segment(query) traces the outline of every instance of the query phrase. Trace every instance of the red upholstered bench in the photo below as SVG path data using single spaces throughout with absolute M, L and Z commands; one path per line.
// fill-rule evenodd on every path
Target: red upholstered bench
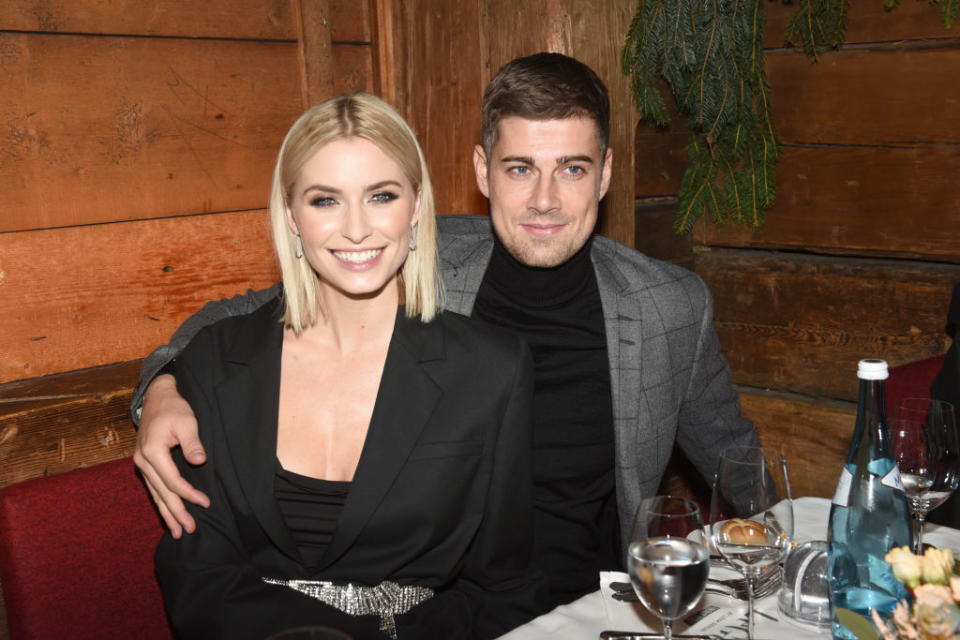
M 893 419 L 893 408 L 896 401 L 905 398 L 930 398 L 930 389 L 934 379 L 942 368 L 945 356 L 941 355 L 907 363 L 891 368 L 886 385 L 887 413 L 889 418 Z
M 5 599 L 11 640 L 132 638 L 153 639 L 172 639 L 153 569 L 153 552 L 164 529 L 131 460 L 127 458 L 53 476 L 25 481 L 0 489 L 0 581 Z

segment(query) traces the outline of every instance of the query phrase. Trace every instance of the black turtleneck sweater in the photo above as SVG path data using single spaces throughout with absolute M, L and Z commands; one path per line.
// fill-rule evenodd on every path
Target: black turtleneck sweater
M 619 532 L 614 483 L 614 438 L 609 366 L 601 301 L 590 255 L 591 241 L 566 263 L 555 268 L 531 268 L 515 260 L 497 240 L 476 299 L 473 316 L 521 335 L 530 346 L 535 362 L 534 423 L 534 471 L 536 516 L 535 561 L 549 579 L 553 605 L 569 602 L 599 587 L 598 571 L 619 569 Z

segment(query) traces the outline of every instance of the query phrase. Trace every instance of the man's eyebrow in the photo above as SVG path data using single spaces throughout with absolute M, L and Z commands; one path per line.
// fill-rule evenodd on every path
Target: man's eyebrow
M 499 161 L 507 163 L 519 163 L 531 165 L 535 165 L 533 157 L 527 156 L 505 156 Z
M 578 162 L 592 164 L 594 163 L 594 159 L 588 155 L 573 155 L 569 156 L 564 156 L 557 159 L 556 164 L 559 165 L 566 164 L 572 162 Z

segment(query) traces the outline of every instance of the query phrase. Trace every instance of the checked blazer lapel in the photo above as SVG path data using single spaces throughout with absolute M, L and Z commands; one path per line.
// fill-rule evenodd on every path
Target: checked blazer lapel
M 300 558 L 295 541 L 285 524 L 274 495 L 274 481 L 276 466 L 277 428 L 283 327 L 279 320 L 279 298 L 258 309 L 244 325 L 226 356 L 226 376 L 216 389 L 225 435 L 231 458 L 240 463 L 235 466 L 238 482 L 254 515 L 274 544 L 286 555 L 294 559 Z
M 422 324 L 418 319 L 405 318 L 402 306 L 398 312 L 396 324 L 389 348 L 371 421 L 356 472 L 334 536 L 322 559 L 321 568 L 327 568 L 347 552 L 383 500 L 406 463 L 410 454 L 442 395 L 442 389 L 427 371 L 426 362 L 444 359 L 443 333 L 437 324 Z

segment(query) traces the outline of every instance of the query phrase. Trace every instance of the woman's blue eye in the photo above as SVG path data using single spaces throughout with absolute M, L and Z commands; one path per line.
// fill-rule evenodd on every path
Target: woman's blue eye
M 309 202 L 310 206 L 317 207 L 327 207 L 331 206 L 335 204 L 335 200 L 331 197 L 325 196 L 319 196 L 312 198 Z
M 377 192 L 372 195 L 372 200 L 376 202 L 389 202 L 394 200 L 398 198 L 398 195 L 392 192 L 388 191 L 384 191 L 382 192 Z

